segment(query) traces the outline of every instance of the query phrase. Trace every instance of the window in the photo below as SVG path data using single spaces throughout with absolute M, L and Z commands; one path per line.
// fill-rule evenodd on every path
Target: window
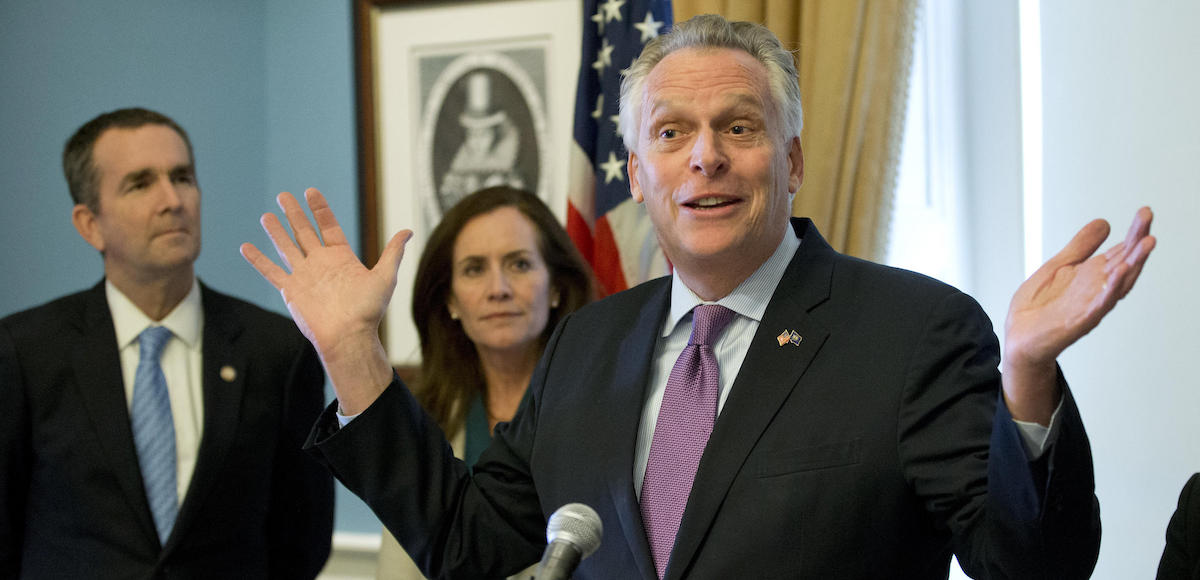
M 970 270 L 966 267 L 969 239 L 964 233 L 963 166 L 960 156 L 963 149 L 960 67 L 960 17 L 956 2 L 930 0 L 921 8 L 915 32 L 912 70 L 895 194 L 886 263 L 926 274 L 961 288 L 970 288 Z

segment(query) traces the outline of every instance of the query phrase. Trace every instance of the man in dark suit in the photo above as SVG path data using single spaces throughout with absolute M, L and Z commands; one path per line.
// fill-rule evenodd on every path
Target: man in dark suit
M 242 253 L 282 293 L 293 315 L 320 353 L 339 397 L 309 436 L 313 452 L 370 505 L 430 576 L 467 578 L 503 576 L 538 558 L 546 516 L 566 502 L 584 502 L 597 510 L 604 525 L 604 543 L 580 567 L 575 578 L 945 578 L 952 552 L 975 577 L 1083 578 L 1096 564 L 1100 530 L 1088 442 L 1075 405 L 1055 362 L 1062 350 L 1086 333 L 1130 290 L 1153 246 L 1149 209 L 1139 210 L 1126 240 L 1103 254 L 1092 256 L 1109 232 L 1106 222 L 1093 222 L 1019 289 L 1011 305 L 1001 378 L 1000 348 L 980 307 L 965 294 L 929 278 L 836 254 L 806 219 L 790 219 L 791 202 L 803 179 L 799 95 L 792 57 L 765 27 L 702 15 L 651 42 L 623 79 L 621 113 L 632 196 L 645 205 L 674 273 L 579 310 L 555 329 L 518 416 L 496 436 L 471 473 L 453 459 L 435 426 L 392 373 L 375 331 L 394 282 L 407 232 L 392 237 L 373 271 L 358 263 L 321 194 L 306 192 L 320 238 L 290 194 L 279 196 L 296 242 L 272 214 L 262 222 L 291 274 L 247 244 Z
M 1176 510 L 1170 519 L 1165 536 L 1166 540 L 1164 550 L 1159 562 L 1157 580 L 1190 580 L 1200 579 L 1200 473 L 1192 475 L 1181 491 Z
M 323 404 L 323 375 L 316 354 L 288 319 L 209 289 L 196 279 L 192 266 L 200 250 L 200 194 L 190 142 L 182 128 L 164 115 L 142 109 L 123 109 L 98 116 L 78 130 L 64 150 L 64 169 L 75 204 L 71 219 L 82 237 L 102 254 L 106 278 L 91 289 L 0 319 L 0 398 L 4 411 L 0 434 L 0 578 L 314 578 L 328 557 L 332 529 L 333 485 L 327 471 L 301 451 L 302 438 Z M 146 355 L 151 334 L 160 337 L 155 355 Z

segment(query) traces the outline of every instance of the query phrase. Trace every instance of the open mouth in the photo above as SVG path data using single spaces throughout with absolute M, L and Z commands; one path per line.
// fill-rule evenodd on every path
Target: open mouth
M 682 204 L 689 208 L 694 209 L 705 210 L 719 208 L 729 206 L 740 202 L 736 199 L 732 199 L 715 197 L 706 197 Z

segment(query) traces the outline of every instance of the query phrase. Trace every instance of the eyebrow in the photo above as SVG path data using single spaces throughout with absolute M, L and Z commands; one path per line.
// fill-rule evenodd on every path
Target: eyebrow
M 744 93 L 738 93 L 730 104 L 730 109 L 740 109 L 744 107 L 751 107 L 757 112 L 765 111 L 767 104 L 761 96 Z
M 525 257 L 534 253 L 528 249 L 519 249 L 508 253 L 502 256 L 502 260 L 507 260 L 521 257 Z
M 148 177 L 153 174 L 153 170 L 149 168 L 143 168 L 143 169 L 132 171 L 126 174 L 119 183 L 122 189 L 129 184 L 145 180 Z
M 519 249 L 507 253 L 501 256 L 501 261 L 529 255 L 533 253 L 531 249 Z M 474 261 L 482 261 L 487 259 L 487 256 L 477 254 L 473 254 L 464 257 L 456 262 L 456 264 L 460 265 Z
M 726 95 L 723 104 L 726 114 L 742 115 L 747 114 L 745 108 L 753 108 L 758 115 L 765 111 L 766 102 L 758 95 L 740 90 Z M 679 99 L 670 97 L 663 97 L 652 102 L 648 108 L 648 119 L 654 120 L 660 112 L 665 111 L 669 113 L 682 109 L 686 110 L 686 106 L 679 103 Z
M 146 179 L 156 172 L 152 167 L 146 167 L 132 171 L 124 175 L 118 184 L 120 189 L 124 189 L 126 185 Z M 167 175 L 172 177 L 181 174 L 194 174 L 194 165 L 190 163 L 175 165 L 167 171 Z

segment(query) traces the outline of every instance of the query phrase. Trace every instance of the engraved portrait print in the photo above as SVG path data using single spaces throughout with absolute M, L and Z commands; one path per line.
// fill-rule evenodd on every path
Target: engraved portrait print
M 537 47 L 482 50 L 478 49 L 458 54 L 427 56 L 420 59 L 422 117 L 416 169 L 421 172 L 421 204 L 428 225 L 436 224 L 443 213 L 463 197 L 487 186 L 506 185 L 531 191 L 547 200 L 549 175 L 543 161 L 550 154 L 546 149 L 545 68 L 544 49 Z

